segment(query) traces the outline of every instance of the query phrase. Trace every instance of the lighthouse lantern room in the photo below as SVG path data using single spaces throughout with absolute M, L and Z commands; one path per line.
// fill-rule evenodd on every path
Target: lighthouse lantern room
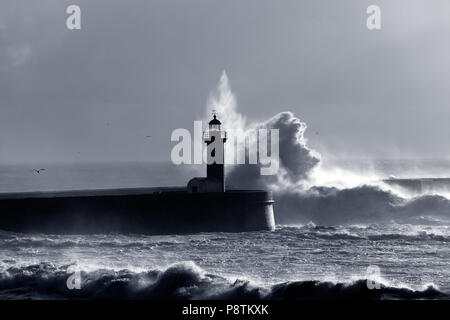
M 225 192 L 225 170 L 224 165 L 225 159 L 224 146 L 227 139 L 227 132 L 221 129 L 222 124 L 218 118 L 217 120 L 217 113 L 213 110 L 213 118 L 208 125 L 208 130 L 203 132 L 203 140 L 207 146 L 207 178 L 194 178 L 189 181 L 188 186 L 188 192 L 194 193 L 199 192 Z

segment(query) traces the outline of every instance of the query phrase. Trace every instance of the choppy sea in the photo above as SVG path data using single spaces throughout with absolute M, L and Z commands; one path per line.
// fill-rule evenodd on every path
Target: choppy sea
M 450 299 L 450 207 L 448 195 L 449 186 L 441 174 L 449 169 L 449 163 L 428 165 L 437 170 L 421 176 L 418 172 L 402 175 L 406 168 L 403 162 L 370 169 L 379 177 L 380 182 L 351 186 L 317 186 L 294 197 L 275 193 L 277 226 L 275 231 L 235 233 L 204 233 L 192 235 L 153 236 L 137 234 L 57 235 L 39 234 L 23 234 L 0 230 L 0 299 L 259 299 Z M 43 173 L 32 172 L 29 166 L 0 166 L 0 192 L 16 191 L 143 186 L 183 184 L 194 172 L 157 169 L 141 164 L 85 166 L 48 165 Z M 380 181 L 389 177 L 393 180 L 404 178 L 409 180 L 383 185 Z M 418 181 L 427 187 L 418 189 Z M 368 168 L 362 167 L 360 172 L 367 172 Z

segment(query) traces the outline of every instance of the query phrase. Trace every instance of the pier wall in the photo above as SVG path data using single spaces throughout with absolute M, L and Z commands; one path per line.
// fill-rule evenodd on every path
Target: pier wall
M 50 193 L 43 193 L 32 195 L 17 195 L 9 197 L 4 194 L 0 196 L 0 229 L 4 230 L 22 232 L 37 232 L 61 234 L 82 234 L 111 232 L 157 234 L 179 234 L 203 232 L 234 232 L 264 230 L 273 230 L 275 226 L 271 192 L 238 190 L 221 193 L 188 193 L 184 191 L 161 191 L 143 192 L 124 190 L 109 191 L 93 191 Z

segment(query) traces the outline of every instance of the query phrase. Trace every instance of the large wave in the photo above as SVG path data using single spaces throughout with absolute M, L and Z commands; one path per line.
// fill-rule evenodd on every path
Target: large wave
M 276 210 L 279 223 L 295 223 L 312 221 L 316 223 L 328 225 L 348 223 L 363 223 L 395 221 L 409 223 L 428 223 L 431 218 L 438 218 L 448 222 L 450 215 L 450 201 L 445 197 L 438 195 L 425 195 L 409 199 L 402 198 L 392 193 L 373 186 L 362 185 L 358 187 L 346 189 L 341 189 L 326 187 L 314 187 L 305 191 L 285 191 L 276 193 Z
M 409 192 L 404 188 L 383 182 L 384 177 L 377 176 L 370 171 L 356 173 L 342 168 L 324 168 L 320 154 L 307 146 L 307 140 L 305 136 L 307 125 L 291 112 L 281 112 L 268 120 L 260 123 L 250 122 L 237 111 L 236 100 L 230 88 L 227 75 L 223 72 L 216 92 L 212 96 L 207 110 L 215 109 L 225 117 L 225 122 L 233 130 L 245 135 L 246 131 L 256 128 L 279 129 L 279 150 L 280 156 L 278 173 L 272 176 L 260 176 L 260 165 L 238 165 L 228 168 L 227 186 L 243 188 L 262 188 L 272 190 L 274 194 L 277 223 L 304 223 L 310 221 L 320 224 L 333 224 L 371 222 L 378 222 L 387 220 L 404 221 L 410 223 L 426 221 L 426 218 L 436 218 L 450 220 L 450 201 L 447 193 L 436 192 L 431 188 L 431 192 L 417 193 Z
M 0 298 L 5 299 L 150 299 L 170 300 L 185 299 L 226 299 L 261 300 L 302 299 L 439 299 L 448 297 L 432 285 L 420 290 L 403 287 L 396 287 L 381 283 L 379 289 L 369 289 L 366 278 L 347 283 L 338 283 L 323 281 L 291 281 L 265 287 L 255 285 L 247 280 L 240 280 L 230 281 L 220 276 L 209 274 L 191 262 L 185 262 L 172 265 L 163 270 L 156 269 L 144 272 L 134 272 L 127 270 L 118 271 L 103 269 L 88 272 L 80 271 L 80 289 L 68 289 L 67 280 L 70 275 L 68 271 L 69 266 L 56 267 L 49 263 L 10 268 L 0 274 Z

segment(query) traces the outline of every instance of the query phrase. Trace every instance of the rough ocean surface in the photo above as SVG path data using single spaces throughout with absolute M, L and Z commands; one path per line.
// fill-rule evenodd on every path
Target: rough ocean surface
M 219 233 L 161 236 L 109 234 L 87 235 L 64 235 L 22 234 L 0 231 L 0 299 L 292 299 L 450 299 L 450 239 L 449 180 L 441 177 L 450 170 L 449 161 L 419 163 L 413 162 L 378 162 L 371 168 L 350 164 L 353 176 L 346 171 L 345 164 L 339 164 L 339 170 L 343 170 L 346 183 L 353 181 L 349 186 L 327 181 L 313 182 L 310 187 L 274 190 L 277 229 L 273 232 Z M 45 165 L 46 172 L 38 174 L 30 170 L 31 166 L 0 166 L 0 192 L 13 191 L 122 187 L 153 185 L 175 184 L 182 185 L 197 172 L 163 165 L 129 164 L 104 165 Z M 332 174 L 341 175 L 331 170 L 324 175 L 331 180 Z M 440 178 L 422 180 L 420 176 Z M 413 179 L 397 180 L 414 175 Z M 364 176 L 364 182 L 354 178 Z M 374 266 L 381 274 L 374 273 Z
M 111 234 L 85 235 L 64 235 L 24 234 L 0 231 L 0 299 L 102 299 L 107 298 L 130 299 L 450 299 L 450 213 L 448 205 L 448 183 L 440 178 L 435 184 L 427 178 L 425 193 L 421 194 L 413 180 L 401 181 L 401 189 L 388 189 L 380 183 L 352 187 L 314 186 L 301 192 L 275 191 L 277 228 L 274 232 L 212 233 L 189 235 L 155 236 Z M 151 179 L 156 186 L 167 180 L 180 185 L 196 173 L 163 165 L 128 164 L 104 165 L 47 165 L 45 174 L 32 173 L 27 166 L 0 166 L 0 192 L 15 190 L 99 188 L 143 185 Z M 408 171 L 429 169 L 427 175 L 441 176 L 437 172 L 449 172 L 449 162 L 403 163 L 405 162 L 378 163 L 372 170 L 379 176 L 387 172 L 400 176 L 402 171 Z M 80 279 L 79 289 L 68 290 L 67 281 Z M 368 168 L 362 164 L 360 172 L 369 172 Z M 370 272 L 375 265 L 381 274 Z M 380 289 L 368 289 L 378 283 Z M 352 163 L 353 173 L 358 168 Z M 406 197 L 410 184 L 411 194 Z
M 448 299 L 450 292 L 450 226 L 386 225 L 319 226 L 311 223 L 303 226 L 279 226 L 275 232 L 211 233 L 181 236 L 155 236 L 110 234 L 86 236 L 27 235 L 5 232 L 0 232 L 0 299 L 7 299 L 264 299 Z M 67 283 L 71 276 L 79 276 L 80 289 L 68 289 Z M 368 276 L 368 266 L 377 266 L 382 273 L 376 277 Z M 380 283 L 380 289 L 369 289 L 367 278 L 370 284 Z

